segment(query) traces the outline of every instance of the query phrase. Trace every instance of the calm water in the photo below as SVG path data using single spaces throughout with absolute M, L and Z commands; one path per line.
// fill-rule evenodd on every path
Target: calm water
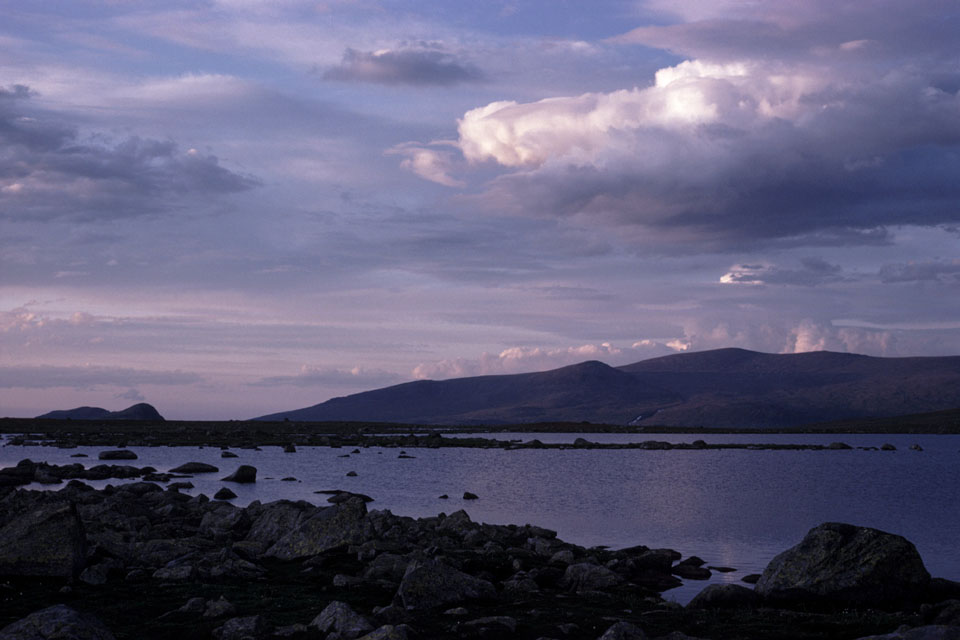
M 702 450 L 683 451 L 597 450 L 406 449 L 415 459 L 398 459 L 399 449 L 368 448 L 349 456 L 350 448 L 302 448 L 293 455 L 271 446 L 259 451 L 237 449 L 238 459 L 221 459 L 219 448 L 132 448 L 140 457 L 129 464 L 166 470 L 188 461 L 208 462 L 221 468 L 221 473 L 194 476 L 195 493 L 213 494 L 223 484 L 218 480 L 243 463 L 258 467 L 258 483 L 230 487 L 239 495 L 236 504 L 285 498 L 324 502 L 326 497 L 312 492 L 324 489 L 345 489 L 373 496 L 370 506 L 417 518 L 464 508 L 476 522 L 538 524 L 558 531 L 561 539 L 583 545 L 668 547 L 704 558 L 709 564 L 737 567 L 735 574 L 716 574 L 715 580 L 737 581 L 747 574 L 759 572 L 774 555 L 798 542 L 809 528 L 830 520 L 874 527 L 903 535 L 916 544 L 930 572 L 960 581 L 960 436 L 786 435 L 713 436 L 588 434 L 582 437 L 598 442 L 644 440 L 736 442 L 825 443 L 841 440 L 857 447 L 894 443 L 898 451 L 780 451 Z M 75 449 L 7 446 L 0 448 L 0 466 L 11 466 L 24 457 L 59 464 L 79 462 L 91 467 L 102 448 L 82 447 Z M 579 434 L 499 434 L 497 438 L 562 442 L 574 440 Z M 707 583 L 693 582 L 665 595 L 684 603 Z M 464 490 L 479 494 L 478 501 L 462 501 Z M 911 443 L 920 443 L 924 452 L 907 450 Z M 100 486 L 122 482 L 117 479 L 89 484 Z M 90 458 L 70 458 L 75 453 L 87 453 Z M 358 477 L 346 477 L 347 471 L 357 471 Z M 281 481 L 291 475 L 296 482 Z

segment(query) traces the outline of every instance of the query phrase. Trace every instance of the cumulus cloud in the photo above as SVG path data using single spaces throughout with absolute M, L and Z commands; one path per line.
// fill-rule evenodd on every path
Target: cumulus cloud
M 477 359 L 460 358 L 443 360 L 431 363 L 422 363 L 413 370 L 413 377 L 419 379 L 439 379 L 486 375 L 509 374 L 552 369 L 589 360 L 600 360 L 608 363 L 625 364 L 647 358 L 685 350 L 683 345 L 673 341 L 667 344 L 651 340 L 640 340 L 627 347 L 617 347 L 608 342 L 560 348 L 522 347 L 512 347 L 495 354 L 485 352 Z
M 340 387 L 353 389 L 381 387 L 402 382 L 403 378 L 395 373 L 383 370 L 355 367 L 349 369 L 332 367 L 318 367 L 303 365 L 298 373 L 294 375 L 276 376 L 265 377 L 253 383 L 254 386 L 286 386 L 309 387 Z
M 719 279 L 722 284 L 774 285 L 786 285 L 813 286 L 843 280 L 842 269 L 839 265 L 833 264 L 819 258 L 806 258 L 801 261 L 801 267 L 796 269 L 785 268 L 770 264 L 763 263 L 755 264 L 737 264 Z
M 620 237 L 655 247 L 691 245 L 721 250 L 772 242 L 812 245 L 873 244 L 884 240 L 887 226 L 944 224 L 960 221 L 960 182 L 960 74 L 948 62 L 953 51 L 936 35 L 933 45 L 919 36 L 922 25 L 941 35 L 942 4 L 931 0 L 926 11 L 883 5 L 904 21 L 874 18 L 870 3 L 850 8 L 840 16 L 818 1 L 812 10 L 803 3 L 760 2 L 753 19 L 742 3 L 682 3 L 674 17 L 689 22 L 636 30 L 618 42 L 643 42 L 691 56 L 687 61 L 657 71 L 651 85 L 525 102 L 501 100 L 469 110 L 458 121 L 458 146 L 468 164 L 495 167 L 501 172 L 481 194 L 463 198 L 486 210 L 568 218 L 584 226 L 599 224 L 624 230 Z M 717 37 L 690 37 L 703 47 L 685 49 L 680 38 L 653 40 L 653 35 L 694 28 L 717 31 Z M 453 182 L 448 173 L 433 171 L 437 157 L 423 155 L 424 177 Z
M 324 79 L 340 81 L 374 83 L 391 85 L 448 86 L 468 82 L 477 82 L 483 80 L 483 74 L 474 66 L 461 62 L 452 54 L 433 48 L 418 48 L 365 52 L 347 48 L 339 65 L 324 72 Z
M 120 367 L 98 366 L 11 365 L 9 365 L 0 367 L 0 388 L 34 388 L 44 389 L 65 387 L 86 390 L 104 386 L 130 387 L 132 385 L 192 385 L 204 381 L 198 374 L 180 371 L 154 371 Z
M 192 198 L 220 195 L 249 189 L 257 184 L 255 180 L 224 168 L 217 157 L 194 149 L 182 151 L 175 142 L 132 137 L 116 141 L 102 135 L 85 137 L 55 114 L 31 107 L 29 101 L 32 94 L 25 85 L 0 90 L 0 203 L 3 217 L 14 219 L 112 219 L 168 211 Z

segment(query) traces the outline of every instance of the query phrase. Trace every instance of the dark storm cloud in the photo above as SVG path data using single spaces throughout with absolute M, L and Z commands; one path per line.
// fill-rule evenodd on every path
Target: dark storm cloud
M 195 199 L 252 189 L 258 183 L 252 178 L 235 173 L 221 166 L 217 157 L 194 150 L 181 151 L 176 143 L 135 137 L 114 141 L 102 136 L 82 137 L 79 132 L 56 115 L 31 107 L 29 100 L 32 94 L 26 86 L 16 86 L 0 91 L 0 206 L 5 218 L 44 220 L 60 218 L 81 219 L 114 219 L 168 211 Z
M 393 85 L 447 86 L 463 83 L 483 81 L 483 75 L 480 70 L 471 65 L 462 63 L 449 53 L 431 49 L 407 49 L 392 51 L 365 52 L 352 49 L 347 49 L 339 66 L 330 69 L 323 74 L 325 79 L 353 82 L 362 82 Z
M 65 387 L 79 389 L 90 389 L 100 386 L 113 386 L 128 387 L 140 385 L 191 385 L 204 381 L 198 374 L 179 371 L 154 371 L 102 366 L 48 366 L 12 365 L 0 367 L 0 388 L 33 388 L 37 389 Z

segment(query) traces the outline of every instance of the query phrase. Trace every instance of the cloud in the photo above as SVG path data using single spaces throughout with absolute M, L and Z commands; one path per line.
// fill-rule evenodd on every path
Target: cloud
M 221 166 L 217 157 L 194 149 L 181 151 L 176 143 L 137 137 L 115 140 L 101 134 L 85 137 L 55 114 L 31 107 L 29 103 L 32 94 L 27 87 L 21 85 L 0 90 L 0 147 L 5 151 L 0 157 L 0 208 L 5 218 L 38 220 L 65 219 L 114 219 L 170 211 L 192 200 L 247 190 L 258 184 L 255 179 L 235 173 Z
M 888 264 L 882 266 L 879 272 L 881 280 L 886 283 L 929 282 L 952 284 L 960 284 L 960 258 L 951 260 L 941 260 Z
M 611 343 L 589 344 L 564 348 L 512 347 L 504 350 L 497 354 L 483 353 L 478 359 L 456 358 L 421 364 L 414 368 L 413 377 L 417 379 L 439 379 L 474 376 L 508 374 L 548 370 L 589 360 L 600 360 L 609 363 L 627 364 L 646 358 L 669 354 L 686 348 L 678 343 L 666 344 L 651 340 L 640 340 L 627 347 L 614 347 Z
M 814 286 L 843 280 L 842 269 L 839 265 L 829 263 L 819 258 L 806 258 L 801 261 L 801 269 L 790 269 L 768 264 L 737 264 L 721 277 L 720 282 L 726 284 Z
M 369 369 L 361 367 L 355 367 L 348 369 L 324 367 L 313 367 L 304 365 L 298 374 L 294 375 L 276 376 L 265 377 L 251 384 L 255 386 L 285 386 L 308 387 L 344 387 L 353 389 L 381 387 L 401 382 L 405 379 L 392 372 L 376 369 Z
M 371 52 L 365 52 L 347 48 L 339 65 L 324 72 L 324 79 L 348 82 L 361 82 L 391 85 L 444 86 L 482 81 L 484 77 L 480 70 L 469 64 L 462 63 L 454 56 L 441 50 L 428 48 L 418 49 L 383 50 Z
M 693 2 L 685 4 L 680 16 L 704 21 L 741 47 L 728 55 L 720 45 L 695 50 L 695 57 L 657 71 L 650 86 L 545 98 L 531 102 L 500 100 L 466 111 L 458 121 L 458 147 L 472 168 L 500 171 L 481 193 L 463 198 L 479 210 L 564 218 L 585 228 L 598 225 L 616 229 L 623 240 L 651 248 L 680 247 L 726 250 L 773 242 L 807 246 L 871 244 L 882 241 L 888 227 L 899 225 L 929 226 L 960 221 L 960 182 L 960 74 L 946 62 L 953 51 L 944 44 L 921 43 L 918 24 L 929 24 L 938 34 L 942 5 L 930 2 L 928 14 L 897 22 L 871 18 L 869 4 L 836 18 L 844 24 L 829 32 L 834 15 L 818 2 L 819 11 L 778 9 L 783 3 L 759 2 L 761 17 L 749 22 L 740 3 L 722 3 L 713 9 Z M 867 32 L 855 37 L 858 17 L 867 20 Z M 782 30 L 789 30 L 793 42 L 780 45 Z M 896 56 L 886 46 L 895 40 Z
M 400 166 L 409 170 L 423 178 L 448 187 L 463 187 L 466 183 L 451 176 L 450 171 L 455 162 L 452 152 L 412 143 L 404 143 L 387 150 L 384 154 L 404 156 Z M 431 143 L 435 144 L 449 144 L 447 143 Z
M 129 387 L 133 385 L 194 385 L 203 381 L 202 377 L 193 373 L 178 371 L 153 371 L 119 367 L 93 366 L 13 365 L 0 367 L 0 388 L 27 388 L 44 389 L 65 387 L 85 390 L 103 386 Z

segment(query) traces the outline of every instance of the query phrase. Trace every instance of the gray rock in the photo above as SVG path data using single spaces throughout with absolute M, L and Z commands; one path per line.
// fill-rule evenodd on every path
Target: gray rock
M 238 454 L 235 453 L 231 451 L 225 450 L 221 452 L 221 458 L 227 459 L 230 458 L 239 458 Z
M 76 577 L 84 567 L 86 555 L 86 539 L 84 528 L 75 506 L 68 504 L 55 504 L 36 508 L 11 519 L 0 530 L 0 575 L 15 576 L 41 576 Z
M 335 632 L 341 639 L 352 640 L 375 629 L 373 624 L 368 620 L 354 611 L 350 606 L 343 602 L 333 601 L 318 615 L 309 623 L 307 627 L 313 627 L 324 633 Z
M 172 473 L 184 473 L 189 474 L 218 472 L 219 468 L 210 464 L 199 462 L 189 462 L 169 470 Z
M 224 502 L 213 505 L 204 515 L 199 525 L 199 535 L 215 539 L 221 539 L 229 536 L 232 532 L 245 530 L 249 526 L 250 522 L 245 510 Z
M 839 523 L 827 523 L 812 529 L 798 545 L 778 555 L 768 564 L 756 586 L 757 593 L 764 598 L 784 602 L 827 601 L 841 605 L 890 606 L 912 601 L 921 594 L 930 581 L 930 576 L 913 544 L 902 537 L 874 529 Z
M 560 586 L 571 591 L 590 591 L 606 589 L 620 584 L 624 581 L 618 574 L 603 566 L 586 563 L 580 563 L 567 566 Z
M 248 541 L 260 543 L 265 550 L 300 525 L 303 520 L 317 511 L 316 507 L 305 502 L 277 501 L 263 505 L 261 513 L 255 517 L 245 539 Z
M 385 625 L 378 628 L 372 632 L 361 637 L 360 640 L 408 640 L 407 625 L 402 624 L 398 625 Z
M 404 575 L 397 594 L 405 607 L 415 609 L 426 609 L 473 599 L 493 599 L 496 595 L 496 590 L 490 582 L 477 578 L 445 564 L 436 558 L 431 560 L 411 562 Z
M 228 481 L 240 483 L 255 483 L 256 479 L 257 469 L 250 465 L 240 465 L 233 474 L 231 474 L 223 479 L 224 481 Z
M 0 630 L 0 640 L 114 640 L 113 634 L 100 620 L 88 614 L 83 614 L 65 605 L 56 605 L 31 614 L 26 617 L 7 626 Z
M 269 623 L 260 615 L 241 617 L 230 619 L 222 626 L 213 631 L 213 636 L 219 640 L 260 640 L 269 636 L 271 631 Z
M 237 608 L 222 595 L 216 600 L 211 600 L 205 603 L 203 613 L 203 617 L 208 618 L 217 618 L 235 614 Z
M 191 580 L 196 577 L 196 568 L 189 564 L 182 564 L 173 566 L 160 568 L 151 575 L 153 579 L 166 582 L 183 582 Z
M 600 636 L 598 640 L 647 640 L 647 636 L 640 627 L 628 622 L 620 621 L 610 627 Z
M 233 491 L 226 487 L 223 487 L 214 494 L 213 498 L 216 500 L 220 500 L 222 501 L 235 499 L 238 496 Z
M 690 609 L 729 609 L 754 608 L 760 605 L 761 597 L 751 589 L 732 583 L 727 584 L 713 584 L 708 586 L 696 595 L 686 607 Z
M 184 605 L 177 610 L 177 612 L 181 613 L 201 615 L 205 612 L 207 605 L 207 601 L 202 597 L 195 597 L 189 599 Z
M 362 499 L 354 498 L 343 503 L 320 510 L 304 521 L 295 529 L 286 534 L 267 550 L 267 555 L 282 560 L 292 560 L 316 555 L 334 549 L 352 544 L 359 544 L 364 541 L 366 528 L 366 506 Z

